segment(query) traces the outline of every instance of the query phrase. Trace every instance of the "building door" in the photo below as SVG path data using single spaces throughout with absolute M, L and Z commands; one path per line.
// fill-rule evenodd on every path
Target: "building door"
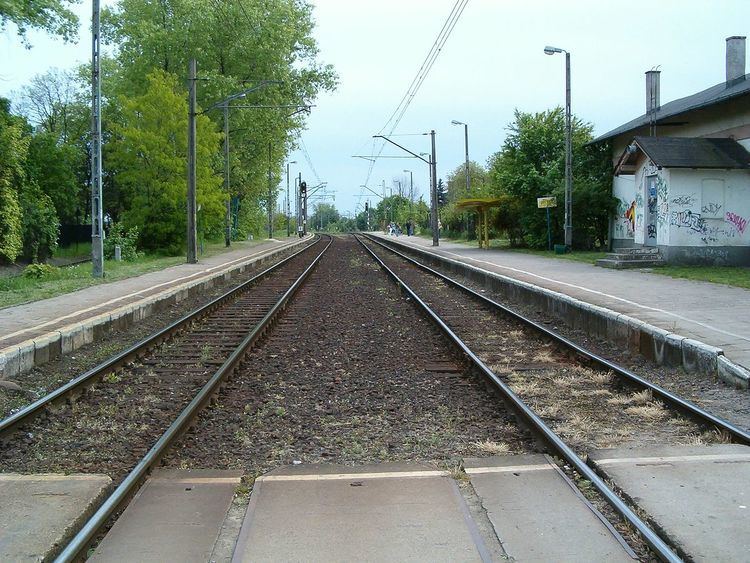
M 646 203 L 644 213 L 644 246 L 656 246 L 657 242 L 657 208 L 658 204 L 657 197 L 657 175 L 646 176 L 646 193 L 644 199 Z

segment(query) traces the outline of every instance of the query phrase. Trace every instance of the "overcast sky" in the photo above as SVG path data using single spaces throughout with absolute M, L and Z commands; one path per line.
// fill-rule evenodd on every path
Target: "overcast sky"
M 550 44 L 572 52 L 572 112 L 594 125 L 595 134 L 601 134 L 645 112 L 645 71 L 660 65 L 662 103 L 700 91 L 725 79 L 725 37 L 748 34 L 750 0 L 631 0 L 624 3 L 607 0 L 543 1 L 471 0 L 427 78 L 397 129 L 394 139 L 417 153 L 429 151 L 429 137 L 407 135 L 436 129 L 438 176 L 443 178 L 464 160 L 463 128 L 450 123 L 452 119 L 469 123 L 469 157 L 483 165 L 501 146 L 515 108 L 533 113 L 564 104 L 564 55 L 544 56 L 543 47 Z M 320 46 L 320 61 L 333 64 L 341 80 L 337 91 L 319 98 L 302 136 L 319 179 L 335 191 L 335 205 L 342 211 L 355 211 L 370 164 L 352 155 L 369 155 L 373 149 L 372 135 L 381 129 L 402 98 L 452 8 L 456 0 L 315 0 L 316 37 Z M 89 58 L 88 28 L 92 3 L 84 0 L 77 10 L 82 17 L 81 43 L 71 46 L 39 34 L 30 34 L 33 50 L 24 49 L 11 29 L 0 36 L 0 95 L 6 96 L 53 65 L 64 69 Z M 382 159 L 375 164 L 368 186 L 379 193 L 384 179 L 389 188 L 404 169 L 413 169 L 415 186 L 424 194 L 428 181 L 428 167 L 418 160 Z M 318 182 L 300 150 L 291 155 L 293 175 L 301 170 L 310 185 Z M 388 148 L 382 155 L 400 155 Z M 378 199 L 367 191 L 373 205 Z

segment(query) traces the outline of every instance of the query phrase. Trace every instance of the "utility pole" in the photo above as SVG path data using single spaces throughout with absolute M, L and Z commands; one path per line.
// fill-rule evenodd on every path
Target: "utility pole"
M 431 226 L 433 237 L 432 246 L 439 246 L 438 215 L 437 187 L 436 170 L 436 156 L 435 131 L 431 130 L 430 134 L 431 138 L 431 157 L 430 161 L 431 177 Z
M 224 186 L 227 198 L 226 207 L 225 246 L 229 247 L 231 243 L 231 204 L 230 181 L 229 176 L 230 172 L 229 155 L 229 126 L 228 122 L 229 106 L 228 100 L 224 105 L 223 109 L 224 125 Z
M 295 202 L 296 226 L 299 236 L 303 236 L 299 233 L 302 233 L 301 210 L 300 189 L 299 189 L 301 182 L 301 172 L 299 172 L 298 178 L 295 178 Z
M 565 226 L 564 230 L 565 240 L 565 244 L 569 249 L 572 248 L 572 142 L 571 119 L 571 82 L 570 53 L 566 51 L 566 112 L 565 116 L 566 138 L 565 183 Z
M 189 63 L 189 79 L 188 141 L 187 208 L 187 263 L 197 263 L 197 234 L 196 189 L 196 100 L 197 78 L 197 64 L 196 59 L 191 59 Z
M 91 191 L 92 241 L 92 276 L 98 278 L 104 277 L 103 248 L 103 213 L 102 206 L 101 117 L 100 53 L 100 0 L 93 0 L 92 17 L 92 145 L 91 172 Z
M 273 239 L 273 209 L 274 203 L 272 183 L 272 145 L 269 141 L 268 148 L 268 229 L 269 239 Z

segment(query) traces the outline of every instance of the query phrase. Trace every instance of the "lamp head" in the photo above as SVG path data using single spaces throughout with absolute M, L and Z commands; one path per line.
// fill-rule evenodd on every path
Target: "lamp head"
M 409 170 L 404 169 L 403 172 L 406 173 L 411 173 L 411 171 Z
M 563 49 L 558 48 L 550 46 L 545 46 L 544 51 L 545 54 L 549 55 L 553 55 L 557 53 L 562 53 Z
M 464 123 L 456 120 L 452 120 L 451 123 L 451 124 L 456 125 L 464 125 Z

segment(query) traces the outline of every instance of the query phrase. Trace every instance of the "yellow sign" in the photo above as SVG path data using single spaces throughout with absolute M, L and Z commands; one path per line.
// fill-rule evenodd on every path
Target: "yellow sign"
M 537 199 L 538 208 L 553 208 L 557 206 L 556 197 L 542 197 Z

